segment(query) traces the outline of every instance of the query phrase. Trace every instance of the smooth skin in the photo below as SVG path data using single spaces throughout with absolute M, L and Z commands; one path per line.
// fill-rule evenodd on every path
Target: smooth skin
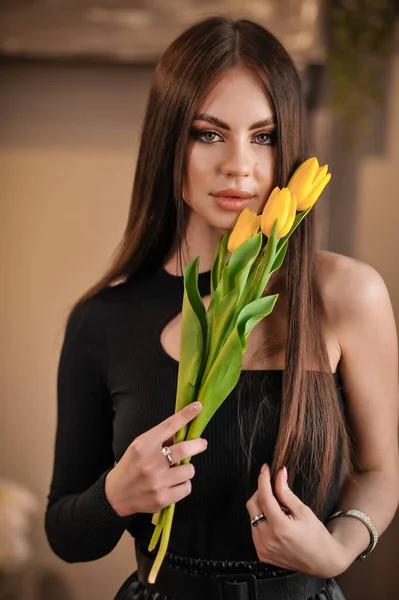
M 319 252 L 317 256 L 317 275 L 327 314 L 323 323 L 332 372 L 336 370 L 338 364 L 345 388 L 347 417 L 355 442 L 360 472 L 350 481 L 344 481 L 340 493 L 339 510 L 355 508 L 369 514 L 381 535 L 393 518 L 399 499 L 398 408 L 398 353 L 396 328 L 390 299 L 384 281 L 373 268 L 350 258 L 333 253 Z M 191 209 L 187 231 L 188 253 L 183 252 L 184 266 L 196 256 L 200 255 L 200 273 L 210 270 L 220 235 L 234 226 L 238 214 L 221 209 L 210 195 L 218 190 L 232 187 L 256 194 L 248 208 L 259 213 L 272 189 L 275 160 L 273 124 L 250 131 L 251 124 L 274 117 L 271 105 L 255 76 L 241 67 L 234 67 L 217 83 L 198 113 L 209 115 L 224 122 L 222 126 L 201 118 L 195 121 L 193 136 L 189 145 L 187 160 L 187 177 L 183 197 Z M 252 529 L 253 540 L 259 559 L 268 563 L 322 577 L 333 577 L 344 571 L 369 544 L 370 538 L 367 528 L 360 522 L 350 518 L 333 520 L 325 527 L 312 511 L 286 486 L 282 469 L 277 475 L 273 495 L 269 468 L 259 475 L 258 489 L 246 504 L 250 519 L 263 512 L 268 519 Z M 172 274 L 180 274 L 176 264 L 177 249 L 173 248 L 163 267 Z M 261 368 L 283 368 L 284 354 L 266 358 Z M 262 330 L 259 323 L 249 337 L 248 353 Z M 286 506 L 291 514 L 281 511 L 280 504 Z

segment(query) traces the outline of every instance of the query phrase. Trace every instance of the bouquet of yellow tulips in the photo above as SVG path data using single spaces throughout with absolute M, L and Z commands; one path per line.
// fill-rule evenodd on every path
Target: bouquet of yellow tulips
M 190 262 L 184 273 L 184 293 L 182 313 L 181 345 L 176 398 L 176 413 L 195 400 L 200 401 L 203 407 L 201 413 L 190 423 L 177 432 L 173 440 L 174 444 L 199 437 L 214 414 L 237 384 L 241 372 L 243 355 L 247 348 L 247 338 L 257 323 L 272 312 L 278 295 L 262 296 L 272 273 L 282 265 L 287 251 L 289 237 L 311 209 L 332 176 L 328 172 L 328 166 L 320 167 L 316 158 L 310 158 L 295 171 L 286 188 L 275 188 L 267 200 L 262 214 L 258 215 L 246 209 L 242 211 L 231 233 L 226 233 L 220 239 L 211 270 L 211 295 L 209 307 L 206 311 L 198 289 L 198 271 L 199 257 Z M 154 583 L 167 551 L 175 507 L 174 503 L 154 514 L 152 521 L 155 527 L 149 547 L 152 552 L 161 537 L 159 549 L 148 579 L 148 583 Z M 226 264 L 228 250 L 231 254 L 230 261 Z M 181 462 L 190 462 L 190 457 Z

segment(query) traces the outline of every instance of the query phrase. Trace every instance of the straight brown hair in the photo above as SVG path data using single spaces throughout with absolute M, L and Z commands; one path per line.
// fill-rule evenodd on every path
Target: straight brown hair
M 110 267 L 100 281 L 85 293 L 81 302 L 123 279 L 159 268 L 175 243 L 178 249 L 182 274 L 181 246 L 185 240 L 187 209 L 182 197 L 187 147 L 195 114 L 214 84 L 232 67 L 241 66 L 249 69 L 257 75 L 272 104 L 276 119 L 276 166 L 275 185 L 284 186 L 298 165 L 310 156 L 306 122 L 306 110 L 299 77 L 291 58 L 277 39 L 260 25 L 248 20 L 234 20 L 218 16 L 204 19 L 183 32 L 166 50 L 156 68 L 145 116 L 128 219 L 124 234 Z M 337 448 L 344 457 L 348 456 L 348 437 L 337 399 L 337 393 L 330 365 L 321 323 L 324 310 L 315 275 L 315 219 L 312 210 L 291 237 L 285 265 L 285 286 L 289 307 L 286 347 L 286 367 L 284 373 L 279 429 L 271 469 L 273 478 L 285 464 L 288 471 L 290 485 L 299 475 L 313 491 L 311 507 L 320 517 L 334 472 Z

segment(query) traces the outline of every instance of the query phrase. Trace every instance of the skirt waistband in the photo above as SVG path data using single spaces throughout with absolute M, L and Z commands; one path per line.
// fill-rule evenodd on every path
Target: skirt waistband
M 137 572 L 139 581 L 148 588 L 154 591 L 177 600 L 190 598 L 190 600 L 237 600 L 259 600 L 266 597 L 270 600 L 298 600 L 298 598 L 308 598 L 318 593 L 327 583 L 327 579 L 320 579 L 296 572 L 285 570 L 289 575 L 258 579 L 253 572 L 220 572 L 205 576 L 188 572 L 171 566 L 169 562 L 163 562 L 154 584 L 148 584 L 148 577 L 155 559 L 142 553 L 136 543 Z M 217 562 L 228 563 L 233 561 L 218 561 Z M 239 561 L 241 565 L 247 561 Z
M 264 579 L 292 575 L 294 571 L 267 564 L 260 561 L 242 561 L 222 560 L 198 558 L 194 558 L 171 553 L 167 553 L 165 557 L 165 563 L 171 567 L 194 575 L 211 576 L 219 574 L 250 573 L 257 578 Z

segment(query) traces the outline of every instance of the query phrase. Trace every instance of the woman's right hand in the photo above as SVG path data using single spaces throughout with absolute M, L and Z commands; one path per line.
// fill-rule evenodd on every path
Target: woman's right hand
M 168 460 L 161 452 L 163 446 L 168 445 L 172 451 L 170 455 L 173 464 L 202 452 L 207 448 L 207 441 L 201 438 L 185 441 L 172 445 L 173 436 L 200 413 L 202 409 L 201 403 L 195 402 L 190 404 L 177 413 L 172 415 L 150 430 L 137 437 L 129 446 L 120 460 L 107 475 L 105 481 L 105 493 L 109 502 L 118 515 L 122 517 L 128 516 L 138 513 L 156 513 L 165 507 L 175 503 L 187 496 L 191 493 L 191 480 L 195 473 L 195 467 L 190 463 L 171 467 Z

